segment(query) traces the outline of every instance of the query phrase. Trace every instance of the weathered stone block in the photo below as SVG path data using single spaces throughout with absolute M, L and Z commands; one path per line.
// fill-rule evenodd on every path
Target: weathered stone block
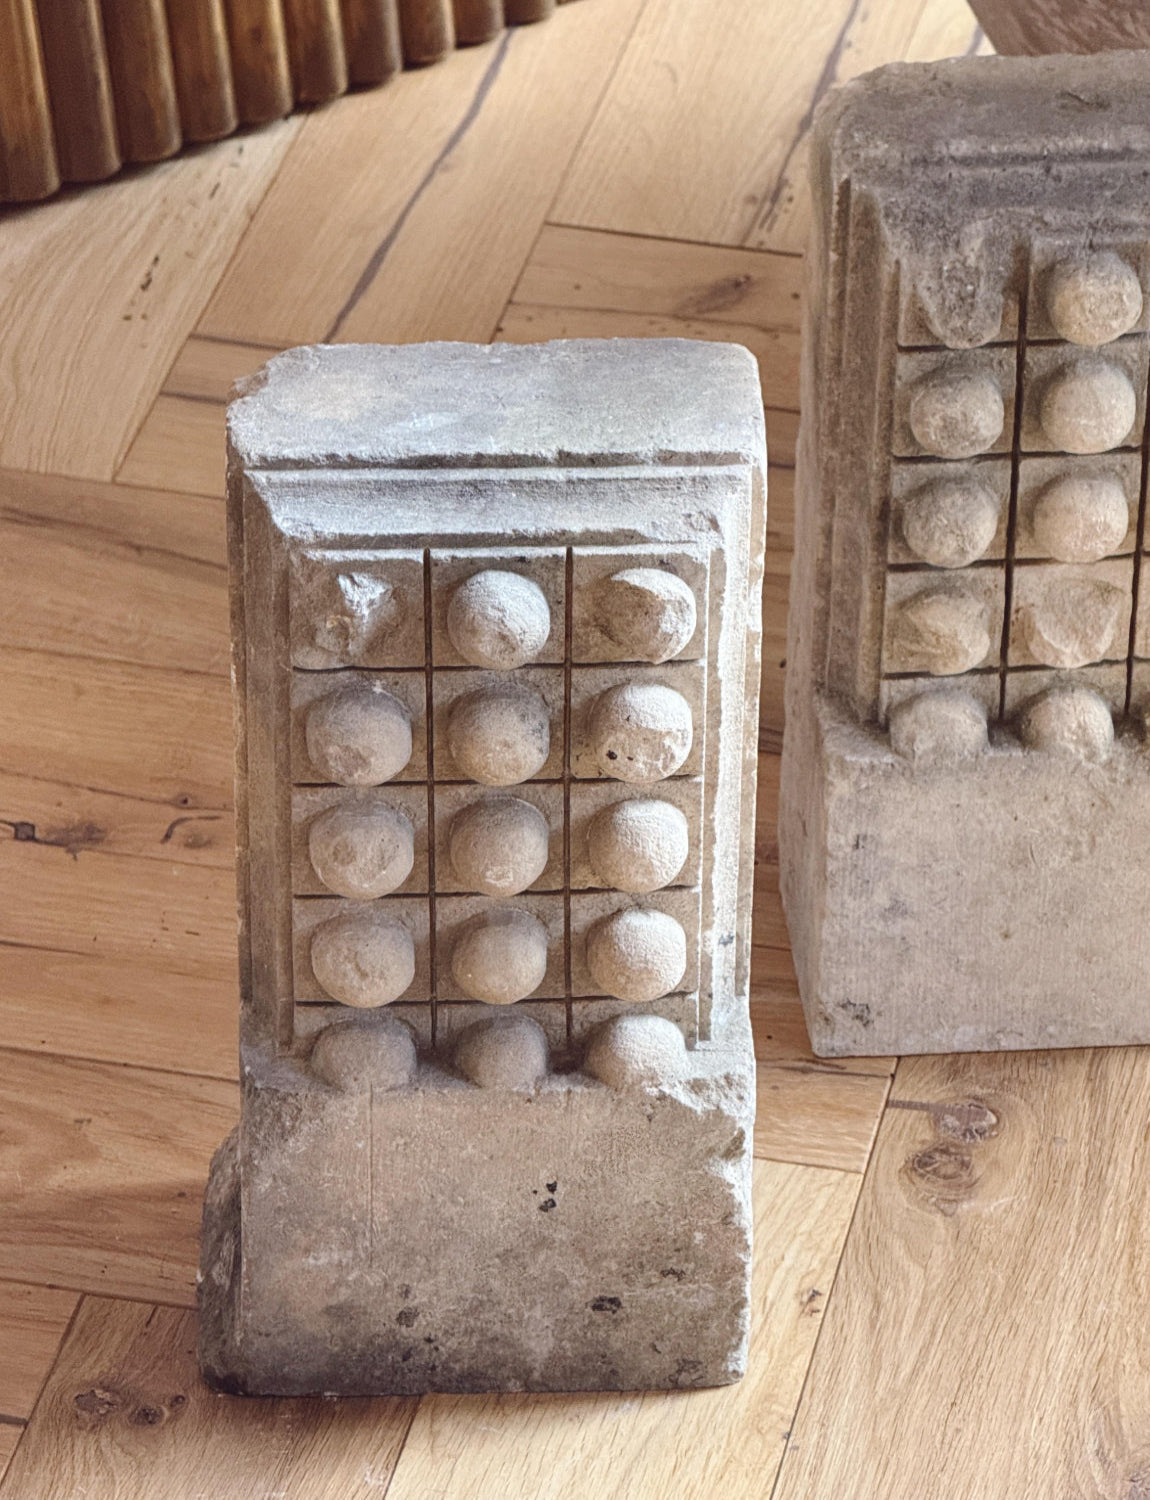
M 276 1394 L 706 1386 L 741 1375 L 748 1333 L 753 1059 L 747 1009 L 765 473 L 761 402 L 753 360 L 740 348 L 669 340 L 497 347 L 444 346 L 305 348 L 274 359 L 230 408 L 229 500 L 236 698 L 243 1082 L 242 1123 L 217 1156 L 205 1205 L 200 1359 L 221 1389 Z
M 1144 739 L 1150 668 L 1144 636 L 1147 458 L 1144 441 L 1150 273 L 1150 57 L 1132 53 L 1091 58 L 983 59 L 884 68 L 838 90 L 816 126 L 813 159 L 816 228 L 809 273 L 779 837 L 783 896 L 811 1038 L 822 1054 L 923 1052 L 1132 1043 L 1150 1041 L 1150 931 L 1142 915 L 1150 890 L 1150 764 Z

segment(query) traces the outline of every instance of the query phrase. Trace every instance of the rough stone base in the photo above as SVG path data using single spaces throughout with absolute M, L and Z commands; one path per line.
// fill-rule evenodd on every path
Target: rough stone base
M 886 733 L 857 728 L 821 699 L 817 711 L 796 724 L 793 752 L 784 762 L 780 831 L 782 889 L 811 1043 L 821 1056 L 920 1053 L 1131 1044 L 1150 1042 L 1150 929 L 1144 897 L 1150 885 L 1150 793 L 1145 744 L 1132 731 L 1121 735 L 1104 765 L 1026 750 L 1005 734 L 973 763 L 914 767 L 891 751 Z
M 220 1389 L 251 1394 L 343 1394 L 702 1387 L 734 1382 L 744 1371 L 749 1319 L 750 1186 L 754 1056 L 745 1017 L 725 1028 L 723 1045 L 691 1052 L 688 1076 L 671 1086 L 611 1089 L 579 1073 L 552 1074 L 534 1091 L 479 1090 L 423 1058 L 414 1087 L 346 1093 L 317 1083 L 302 1063 L 246 1057 L 243 1123 L 216 1155 L 205 1205 L 201 1290 L 201 1360 L 207 1378 Z

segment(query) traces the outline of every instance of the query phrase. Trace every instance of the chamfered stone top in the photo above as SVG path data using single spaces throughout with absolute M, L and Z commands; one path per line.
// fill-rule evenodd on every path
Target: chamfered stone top
M 562 340 L 535 345 L 439 343 L 404 345 L 314 345 L 287 350 L 239 385 L 227 419 L 232 455 L 247 468 L 334 466 L 435 467 L 519 465 L 575 465 L 754 461 L 763 449 L 763 416 L 757 366 L 751 352 L 735 344 L 674 339 Z

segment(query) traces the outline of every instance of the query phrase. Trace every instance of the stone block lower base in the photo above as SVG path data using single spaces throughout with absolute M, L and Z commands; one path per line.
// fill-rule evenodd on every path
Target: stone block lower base
M 806 1018 L 815 1051 L 826 1056 L 924 1053 L 1133 1044 L 1150 1042 L 1150 752 L 1133 733 L 1120 735 L 1103 765 L 1026 749 L 1007 737 L 972 759 L 946 765 L 913 765 L 892 752 L 885 732 L 857 729 L 823 701 L 815 714 L 789 721 L 779 821 L 782 890 Z
M 753 1121 L 753 1055 L 745 1015 L 725 1029 L 723 1045 L 690 1051 L 688 1074 L 669 1086 L 614 1089 L 578 1073 L 551 1075 L 534 1091 L 480 1090 L 423 1059 L 413 1087 L 344 1092 L 319 1083 L 293 1060 L 246 1057 L 243 1123 L 216 1155 L 205 1206 L 201 1288 L 201 1360 L 206 1376 L 219 1389 L 250 1394 L 345 1394 L 701 1387 L 733 1382 L 744 1370 L 749 1318 L 751 1128 Z

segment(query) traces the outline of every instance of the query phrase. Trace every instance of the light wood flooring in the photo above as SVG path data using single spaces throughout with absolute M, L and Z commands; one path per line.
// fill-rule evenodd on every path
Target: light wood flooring
M 1132 1050 L 955 1058 L 817 1060 L 808 1049 L 777 894 L 775 820 L 796 421 L 805 141 L 814 105 L 832 83 L 889 60 L 960 55 L 985 45 L 963 0 L 578 0 L 551 20 L 315 112 L 0 219 L 0 1291 L 1 1500 L 584 1500 L 689 1500 L 1146 1500 L 1150 1495 L 1150 1344 L 1143 1325 L 1150 1264 L 1150 1054 Z M 758 1062 L 756 1316 L 750 1373 L 740 1387 L 698 1394 L 247 1402 L 210 1395 L 197 1381 L 193 1358 L 195 1247 L 205 1167 L 236 1113 L 235 947 L 222 481 L 224 405 L 231 382 L 286 344 L 324 340 L 506 339 L 670 334 L 745 342 L 761 361 L 772 460 L 755 940 Z

